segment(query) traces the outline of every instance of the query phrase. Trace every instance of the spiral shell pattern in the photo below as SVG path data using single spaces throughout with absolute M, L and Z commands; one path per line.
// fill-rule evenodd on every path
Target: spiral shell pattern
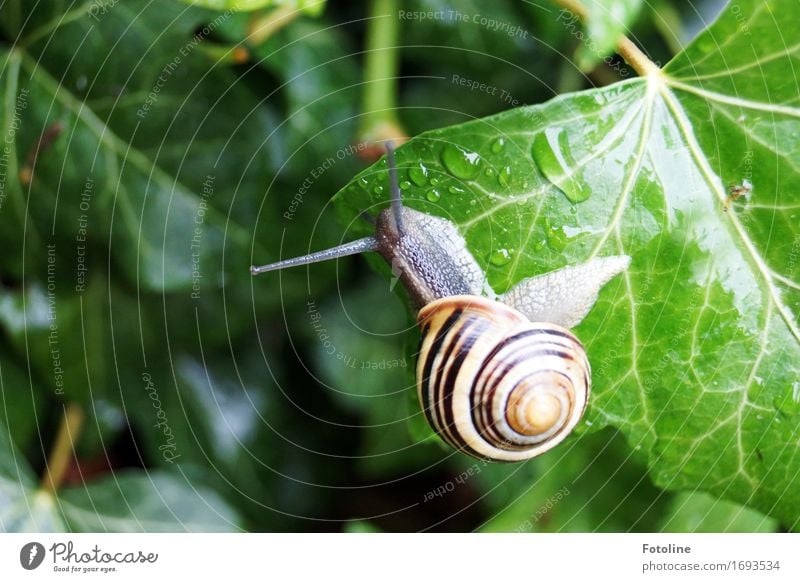
M 532 458 L 554 447 L 570 433 L 584 413 L 590 390 L 590 367 L 583 346 L 571 332 L 555 324 L 531 322 L 519 312 L 499 302 L 480 297 L 463 295 L 442 298 L 427 305 L 419 312 L 418 321 L 422 334 L 417 369 L 417 386 L 421 405 L 432 428 L 446 441 L 456 448 L 475 457 L 510 462 Z

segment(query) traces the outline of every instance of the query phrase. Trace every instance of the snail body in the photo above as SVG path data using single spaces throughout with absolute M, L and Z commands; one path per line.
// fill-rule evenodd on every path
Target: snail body
M 489 460 L 512 462 L 532 458 L 554 447 L 571 433 L 584 414 L 591 387 L 590 365 L 583 346 L 568 329 L 577 325 L 593 306 L 603 285 L 628 267 L 631 258 L 623 256 L 604 257 L 524 280 L 504 294 L 496 295 L 454 224 L 446 220 L 402 206 L 391 147 L 386 147 L 393 196 L 391 207 L 380 212 L 375 222 L 376 234 L 332 249 L 251 269 L 252 274 L 369 251 L 381 254 L 404 285 L 418 312 L 421 339 L 415 379 L 421 407 L 431 427 L 441 438 L 463 453 Z

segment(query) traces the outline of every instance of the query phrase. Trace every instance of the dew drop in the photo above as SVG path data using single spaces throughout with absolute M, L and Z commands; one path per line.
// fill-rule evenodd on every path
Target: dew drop
M 412 185 L 410 181 L 405 180 L 401 182 L 400 181 L 399 188 L 404 191 L 409 189 Z
M 549 247 L 555 251 L 563 251 L 566 247 L 569 239 L 565 232 L 561 228 L 548 226 L 547 231 L 547 243 Z
M 506 188 L 510 183 L 512 175 L 512 170 L 511 166 L 504 166 L 500 171 L 497 178 L 500 185 Z
M 485 176 L 489 177 L 493 177 L 497 174 L 496 170 L 492 167 L 487 167 L 484 172 Z
M 436 187 L 439 183 L 439 179 L 435 177 L 431 177 L 430 180 L 431 187 L 432 186 Z
M 504 150 L 505 144 L 505 140 L 502 138 L 498 138 L 491 144 L 491 149 L 492 153 L 498 154 Z
M 469 151 L 459 146 L 452 144 L 447 144 L 442 151 L 441 158 L 444 165 L 449 172 L 457 178 L 465 180 L 470 180 L 476 177 L 479 171 L 480 157 L 477 153 Z
M 511 259 L 511 252 L 507 249 L 503 248 L 497 250 L 492 253 L 489 260 L 492 265 L 500 267 L 508 264 Z
M 548 128 L 535 136 L 532 148 L 532 156 L 542 172 L 554 185 L 558 187 L 571 202 L 578 203 L 588 199 L 590 192 L 588 185 L 584 186 L 572 176 L 576 165 L 570 150 L 567 133 L 559 128 Z
M 421 187 L 426 185 L 428 181 L 428 170 L 421 162 L 417 165 L 409 169 L 408 174 L 411 181 L 417 186 Z
M 383 186 L 377 185 L 372 190 L 374 194 L 378 195 L 382 194 L 384 190 Z
M 367 189 L 369 185 L 369 181 L 367 177 L 363 176 L 358 179 L 358 183 L 362 188 Z
M 440 200 L 441 196 L 441 194 L 439 190 L 435 188 L 431 188 L 427 193 L 426 198 L 431 202 L 436 202 Z
M 453 194 L 461 194 L 467 192 L 464 189 L 454 185 L 452 185 L 448 187 L 448 191 Z

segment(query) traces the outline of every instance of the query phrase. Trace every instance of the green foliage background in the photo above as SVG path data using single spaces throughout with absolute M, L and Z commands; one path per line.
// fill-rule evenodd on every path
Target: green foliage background
M 419 0 L 401 3 L 403 11 L 456 11 L 461 17 L 400 17 L 396 11 L 371 19 L 359 3 L 250 1 L 241 13 L 224 2 L 6 2 L 0 4 L 3 155 L 0 215 L 0 529 L 8 531 L 779 531 L 800 527 L 800 454 L 798 171 L 799 107 L 797 33 L 779 24 L 798 17 L 796 1 L 682 3 L 590 2 L 586 27 L 571 23 L 556 5 L 498 2 Z M 634 257 L 630 275 L 612 283 L 577 333 L 585 340 L 595 372 L 592 405 L 579 432 L 549 454 L 520 465 L 486 465 L 450 451 L 430 434 L 415 400 L 411 374 L 416 333 L 402 290 L 389 291 L 384 264 L 356 258 L 250 279 L 248 266 L 327 247 L 369 232 L 361 212 L 376 213 L 388 199 L 385 165 L 366 162 L 354 144 L 369 112 L 360 107 L 364 85 L 364 37 L 378 18 L 396 21 L 400 74 L 394 115 L 413 139 L 397 153 L 407 204 L 454 220 L 498 292 L 525 277 L 598 255 L 624 252 Z M 41 483 L 66 410 L 84 417 L 56 495 Z M 625 31 L 664 71 L 642 79 L 612 51 Z M 287 18 L 266 39 L 252 40 L 253 25 Z M 748 199 L 728 200 L 730 184 L 753 183 Z M 458 168 L 452 152 L 479 154 L 477 167 Z M 458 78 L 486 85 L 471 91 Z

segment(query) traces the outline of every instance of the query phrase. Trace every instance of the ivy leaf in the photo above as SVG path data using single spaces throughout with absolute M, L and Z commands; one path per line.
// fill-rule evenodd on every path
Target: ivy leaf
M 23 457 L 10 440 L 7 427 L 0 423 L 0 532 L 23 532 L 27 531 L 54 532 L 68 531 L 77 532 L 118 532 L 237 531 L 240 518 L 216 493 L 191 481 L 186 474 L 162 471 L 147 472 L 135 470 L 122 471 L 86 485 L 59 490 L 57 496 L 38 488 L 35 476 Z
M 131 282 L 156 290 L 191 290 L 198 273 L 212 286 L 221 285 L 221 271 L 223 238 L 235 249 L 226 262 L 234 272 L 247 267 L 244 249 L 250 249 L 250 236 L 232 217 L 252 216 L 257 204 L 251 200 L 230 209 L 237 178 L 256 185 L 264 170 L 262 163 L 254 163 L 249 173 L 244 168 L 247 158 L 240 149 L 233 155 L 224 145 L 231 132 L 237 133 L 237 142 L 252 150 L 261 149 L 270 122 L 256 115 L 239 133 L 236 112 L 255 110 L 257 101 L 243 86 L 227 91 L 234 78 L 208 59 L 194 30 L 210 13 L 174 4 L 158 5 L 137 1 L 115 5 L 99 16 L 81 9 L 57 16 L 30 31 L 18 48 L 0 51 L 0 83 L 3 93 L 0 127 L 7 147 L 8 179 L 0 212 L 0 241 L 10 249 L 0 261 L 4 271 L 21 278 L 21 264 L 42 264 L 44 243 L 56 244 L 60 274 L 74 267 L 77 230 L 83 219 L 87 245 L 106 250 L 108 243 L 115 261 Z M 13 6 L 3 6 L 0 12 L 13 37 Z M 118 46 L 123 47 L 101 55 L 95 46 Z M 45 148 L 39 145 L 49 132 L 53 136 Z M 30 19 L 47 17 L 31 8 Z M 131 54 L 141 59 L 131 68 Z M 210 115 L 205 100 L 216 105 Z M 193 237 L 202 241 L 192 251 Z
M 670 511 L 663 517 L 661 525 L 658 529 L 663 532 L 721 533 L 735 533 L 772 532 L 776 531 L 778 525 L 776 520 L 768 518 L 756 511 L 732 502 L 719 500 L 707 494 L 686 492 L 676 495 L 670 505 Z
M 800 327 L 797 316 L 800 311 L 800 92 L 789 71 L 798 70 L 798 31 L 778 24 L 800 17 L 800 8 L 792 0 L 748 1 L 734 3 L 663 70 L 600 89 L 560 96 L 552 101 L 420 135 L 398 150 L 397 157 L 406 204 L 456 222 L 496 291 L 502 292 L 523 278 L 596 257 L 624 253 L 634 258 L 630 270 L 605 287 L 596 306 L 576 331 L 586 345 L 593 368 L 593 393 L 586 419 L 594 428 L 616 426 L 646 459 L 654 481 L 663 488 L 702 490 L 755 508 L 796 529 L 800 515 Z M 334 198 L 339 214 L 357 237 L 369 233 L 369 225 L 356 219 L 362 211 L 386 204 L 388 181 L 384 159 L 355 178 Z

